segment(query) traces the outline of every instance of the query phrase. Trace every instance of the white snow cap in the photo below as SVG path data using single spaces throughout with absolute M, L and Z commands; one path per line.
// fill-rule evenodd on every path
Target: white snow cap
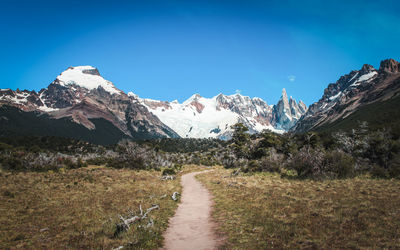
M 79 66 L 75 67 L 71 67 L 66 70 L 60 74 L 57 78 L 62 86 L 66 86 L 68 85 L 75 84 L 81 87 L 85 88 L 89 90 L 96 89 L 100 86 L 109 93 L 114 94 L 119 94 L 122 92 L 114 86 L 112 82 L 105 80 L 101 75 L 97 74 L 98 72 L 96 68 L 91 66 Z
M 140 97 L 136 94 L 130 91 L 131 92 L 128 92 L 127 96 L 128 94 L 128 96 L 136 98 L 136 99 Z

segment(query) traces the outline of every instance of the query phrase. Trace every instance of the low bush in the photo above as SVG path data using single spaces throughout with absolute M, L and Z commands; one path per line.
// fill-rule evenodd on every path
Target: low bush
M 146 169 L 146 167 L 144 163 L 144 159 L 142 157 L 138 157 L 130 156 L 132 157 L 120 158 L 112 158 L 106 163 L 107 167 L 110 167 L 118 169 L 126 168 L 127 169 Z
M 260 166 L 260 171 L 267 172 L 273 172 L 280 173 L 280 166 L 279 162 L 275 160 L 271 160 L 268 158 L 264 158 L 260 161 L 259 168 Z
M 339 151 L 332 151 L 334 152 L 330 152 L 326 153 L 325 158 L 323 163 L 324 167 L 324 172 L 334 178 L 342 178 L 353 177 L 355 173 L 355 162 L 354 158 L 350 155 L 346 153 Z
M 175 175 L 176 173 L 177 172 L 173 169 L 171 168 L 167 168 L 163 170 L 162 173 L 163 176 L 170 175 Z
M 294 169 L 297 173 L 299 178 L 306 178 L 311 177 L 316 178 L 320 178 L 324 175 L 323 170 L 323 166 L 324 154 L 322 150 L 316 149 L 303 147 L 300 151 L 294 154 L 292 158 L 287 165 L 288 169 Z
M 106 165 L 109 160 L 109 158 L 101 157 L 97 157 L 93 158 L 86 160 L 86 163 L 89 165 L 96 165 L 100 166 L 102 165 Z
M 398 154 L 394 155 L 392 159 L 389 164 L 389 176 L 393 178 L 400 178 L 400 153 L 396 153 Z
M 388 178 L 389 176 L 388 170 L 383 167 L 377 164 L 373 164 L 370 169 L 370 172 L 373 177 L 378 178 Z
M 260 164 L 258 160 L 250 160 L 245 167 L 243 167 L 242 171 L 246 173 L 249 172 L 255 172 L 260 171 Z

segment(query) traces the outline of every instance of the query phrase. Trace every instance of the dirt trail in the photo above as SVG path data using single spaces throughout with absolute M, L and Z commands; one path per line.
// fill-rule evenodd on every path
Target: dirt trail
M 217 249 L 217 247 L 219 240 L 214 231 L 215 226 L 211 219 L 211 213 L 212 199 L 210 194 L 206 188 L 195 179 L 195 175 L 203 172 L 196 172 L 183 175 L 181 181 L 183 187 L 183 191 L 180 204 L 174 217 L 171 218 L 169 222 L 169 227 L 164 235 L 165 241 L 165 245 L 163 249 L 171 250 L 188 249 L 198 250 L 203 249 Z

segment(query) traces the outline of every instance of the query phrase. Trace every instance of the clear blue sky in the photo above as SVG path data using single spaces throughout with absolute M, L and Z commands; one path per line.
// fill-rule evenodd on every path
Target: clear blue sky
M 271 104 L 275 104 L 280 96 L 282 88 L 286 88 L 288 94 L 309 104 L 319 99 L 328 83 L 334 82 L 342 75 L 367 63 L 377 67 L 382 59 L 391 58 L 400 60 L 400 1 L 253 1 L 249 0 L 237 1 L 197 1 L 193 0 L 177 1 L 162 0 L 124 1 L 60 1 L 37 1 L 0 0 L 0 88 L 40 89 L 49 85 L 58 74 L 70 66 L 91 65 L 99 68 L 101 74 L 125 92 L 132 91 L 142 97 L 165 100 L 184 100 L 196 92 L 208 98 L 219 93 L 232 94 L 238 89 L 244 95 L 261 97 Z

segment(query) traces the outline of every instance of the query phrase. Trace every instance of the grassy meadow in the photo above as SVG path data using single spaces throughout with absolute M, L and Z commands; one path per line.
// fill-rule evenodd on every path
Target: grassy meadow
M 124 246 L 128 249 L 158 249 L 163 243 L 162 234 L 168 226 L 168 221 L 179 204 L 169 197 L 175 191 L 181 192 L 179 176 L 188 172 L 205 170 L 202 166 L 190 165 L 183 168 L 178 174 L 178 178 L 174 180 L 162 181 L 160 171 L 117 169 L 95 166 L 67 170 L 40 172 L 0 172 L 0 249 L 28 248 L 55 249 L 61 248 L 86 249 L 109 249 Z M 232 175 L 233 170 L 220 167 L 212 167 L 213 171 L 198 175 L 198 179 L 210 190 L 214 197 L 213 217 L 217 223 L 217 233 L 227 240 L 222 249 L 270 249 L 295 248 L 324 249 L 362 248 L 400 248 L 400 181 L 392 179 L 375 179 L 360 177 L 349 179 L 316 181 L 281 178 L 279 174 L 259 173 Z M 139 204 L 145 210 L 155 204 L 159 205 L 160 209 L 151 211 L 148 219 L 134 224 L 128 231 L 115 236 L 116 224 L 120 222 L 119 214 L 127 218 L 130 210 L 139 215 Z M 147 227 L 150 218 L 154 221 L 154 226 Z
M 112 249 L 123 245 L 129 248 L 156 249 L 162 245 L 162 232 L 168 227 L 168 219 L 173 215 L 178 203 L 169 198 L 174 191 L 182 192 L 178 179 L 165 181 L 160 179 L 161 171 L 144 171 L 88 166 L 90 167 L 54 172 L 0 172 L 0 249 L 20 248 L 49 249 L 71 248 L 76 249 Z M 120 223 L 119 214 L 127 218 L 129 209 L 138 215 L 140 203 L 144 211 L 155 203 L 159 205 L 160 209 L 151 211 L 148 217 L 154 221 L 154 226 L 146 227 L 151 220 L 147 219 L 131 226 L 130 230 L 115 237 L 116 223 Z
M 400 180 L 357 178 L 352 179 L 319 181 L 307 180 L 291 180 L 282 178 L 277 174 L 261 173 L 231 177 L 232 170 L 226 170 L 221 167 L 207 173 L 198 175 L 198 179 L 207 186 L 214 196 L 215 205 L 213 216 L 218 225 L 218 231 L 227 238 L 226 249 L 269 249 L 298 248 L 321 249 L 370 248 L 400 248 Z

